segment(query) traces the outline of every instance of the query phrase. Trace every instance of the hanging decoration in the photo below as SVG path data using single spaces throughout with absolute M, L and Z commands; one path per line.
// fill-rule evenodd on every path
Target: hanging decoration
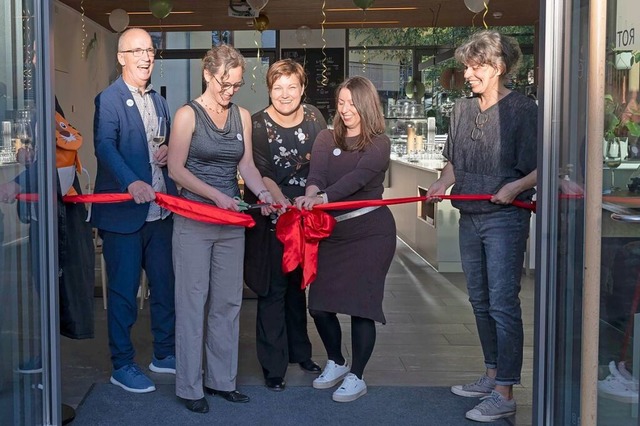
M 365 10 L 372 6 L 374 2 L 374 0 L 353 0 L 353 3 L 359 8 L 363 10 Z
M 159 19 L 163 19 L 167 17 L 171 12 L 173 8 L 173 2 L 170 0 L 149 0 L 149 6 L 150 10 L 153 16 Z
M 269 23 L 268 17 L 264 14 L 260 13 L 258 17 L 254 18 L 254 29 L 256 30 L 255 35 L 254 42 L 256 46 L 257 50 L 256 62 L 252 70 L 252 81 L 251 90 L 257 93 L 256 88 L 256 82 L 257 80 L 256 71 L 259 65 L 261 65 L 261 55 L 262 33 L 264 30 L 268 29 Z M 260 43 L 258 43 L 258 38 L 260 38 Z
M 417 80 L 412 80 L 407 82 L 405 86 L 405 91 L 407 98 L 417 100 L 419 103 L 425 94 L 425 86 L 421 81 Z
M 253 11 L 259 12 L 266 6 L 269 0 L 246 0 Z
M 325 12 L 326 4 L 326 0 L 323 0 L 321 11 L 322 14 L 321 31 L 322 46 L 321 50 L 323 55 L 322 64 L 322 70 L 320 79 L 319 84 L 326 87 L 329 82 L 328 76 L 327 57 L 326 50 L 327 42 L 325 36 L 326 10 Z
M 81 0 L 80 4 L 81 18 L 81 25 L 83 36 L 82 35 L 81 46 L 81 58 L 83 58 L 84 60 L 85 50 L 85 42 L 88 36 L 87 34 L 84 17 L 85 18 L 84 0 Z
M 482 12 L 488 5 L 490 1 L 491 0 L 464 0 L 465 5 L 471 12 L 476 13 Z
M 299 44 L 305 49 L 307 45 L 312 32 L 310 28 L 305 25 L 301 25 L 296 31 L 296 39 Z
M 265 14 L 261 13 L 260 13 L 258 17 L 254 18 L 254 29 L 261 32 L 268 29 L 269 24 L 269 20 L 267 16 Z
M 128 13 L 122 9 L 114 9 L 109 16 L 109 23 L 112 29 L 118 33 L 122 32 L 128 27 L 130 20 Z
M 311 29 L 305 25 L 301 25 L 296 31 L 296 39 L 299 44 L 304 48 L 303 67 L 306 70 L 306 48 L 308 44 L 309 39 L 311 36 Z
M 475 26 L 474 22 L 476 17 L 479 13 L 484 11 L 482 18 L 485 29 L 488 28 L 485 18 L 489 10 L 488 5 L 491 0 L 464 0 L 466 8 L 475 14 L 472 20 L 472 27 Z

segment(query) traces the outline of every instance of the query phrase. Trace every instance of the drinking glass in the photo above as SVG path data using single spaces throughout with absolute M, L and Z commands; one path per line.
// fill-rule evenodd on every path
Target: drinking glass
M 615 169 L 621 164 L 622 160 L 620 146 L 619 142 L 615 139 L 612 139 L 609 143 L 605 155 L 605 165 L 609 168 L 611 176 L 611 184 L 610 188 L 606 193 L 611 193 L 619 189 L 615 185 L 614 181 L 615 173 Z
M 157 126 L 152 142 L 155 146 L 156 149 L 165 142 L 166 138 L 167 127 L 166 122 L 166 117 L 158 117 Z
M 158 149 L 166 140 L 167 125 L 165 117 L 157 117 L 157 126 L 154 132 L 152 140 L 151 150 L 152 154 L 151 163 L 156 165 L 156 162 L 153 156 Z

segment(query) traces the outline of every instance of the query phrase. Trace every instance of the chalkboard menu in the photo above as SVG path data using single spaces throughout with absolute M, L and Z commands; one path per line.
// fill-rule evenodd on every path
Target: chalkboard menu
M 345 66 L 344 49 L 340 48 L 325 48 L 323 54 L 323 49 L 317 48 L 309 48 L 305 49 L 282 49 L 282 58 L 290 58 L 302 64 L 307 74 L 308 84 L 305 92 L 306 96 L 304 102 L 311 104 L 317 107 L 322 113 L 327 122 L 332 119 L 335 113 L 335 91 L 337 87 L 345 78 Z M 326 85 L 323 85 L 323 78 L 326 78 Z

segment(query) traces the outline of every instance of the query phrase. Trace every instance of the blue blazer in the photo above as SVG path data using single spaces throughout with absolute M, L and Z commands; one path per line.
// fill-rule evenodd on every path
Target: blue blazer
M 134 181 L 141 180 L 151 185 L 152 174 L 146 134 L 141 116 L 128 87 L 121 77 L 95 97 L 94 134 L 95 154 L 97 158 L 97 172 L 94 193 L 126 193 L 129 185 Z M 97 203 L 92 206 L 92 223 L 97 229 L 120 233 L 132 233 L 138 231 L 145 223 L 149 208 L 149 203 L 139 205 L 131 201 L 123 203 L 102 204 Z M 154 103 L 157 115 L 167 117 L 167 142 L 170 134 L 170 116 L 167 101 L 152 89 L 149 94 Z M 176 184 L 169 178 L 167 167 L 163 167 L 162 170 L 168 194 L 177 195 Z

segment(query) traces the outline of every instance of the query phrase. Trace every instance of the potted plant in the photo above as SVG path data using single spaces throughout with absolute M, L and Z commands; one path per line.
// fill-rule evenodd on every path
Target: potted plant
M 603 155 L 606 157 L 612 144 L 619 146 L 620 154 L 622 160 L 626 159 L 628 155 L 629 142 L 628 137 L 640 137 L 640 108 L 637 103 L 635 95 L 630 103 L 622 104 L 615 101 L 612 95 L 606 93 L 605 99 L 604 136 L 604 148 Z

